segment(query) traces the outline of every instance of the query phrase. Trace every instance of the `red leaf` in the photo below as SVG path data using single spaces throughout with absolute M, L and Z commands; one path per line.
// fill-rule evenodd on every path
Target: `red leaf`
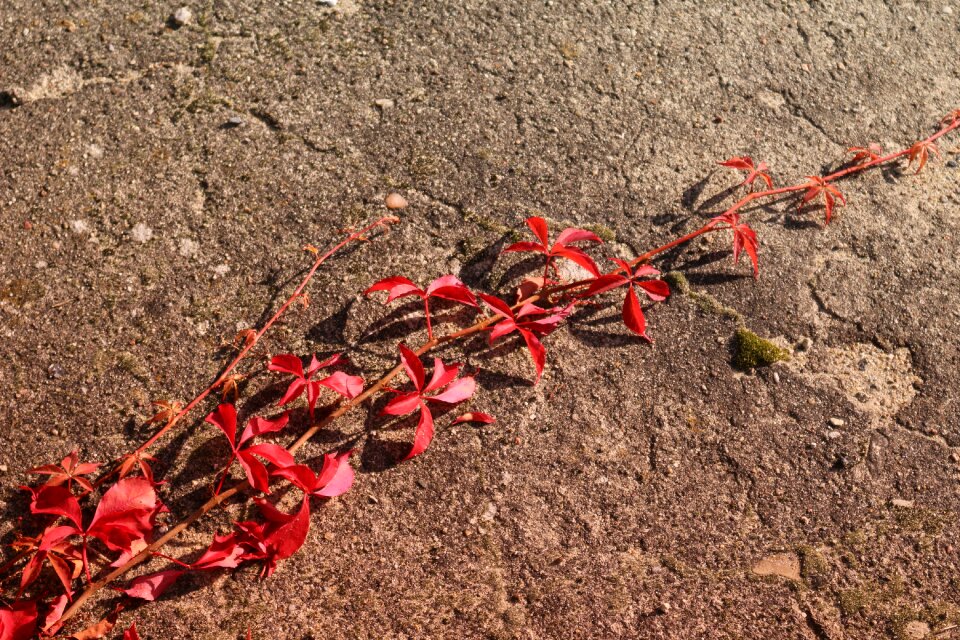
M 388 304 L 396 299 L 412 295 L 417 295 L 422 296 L 426 294 L 411 281 L 406 278 L 397 276 L 386 278 L 381 280 L 371 286 L 362 293 L 366 296 L 377 291 L 389 291 L 388 296 L 384 304 Z
M 403 393 L 401 392 L 396 392 L 397 394 L 389 401 L 382 411 L 382 414 L 398 416 L 410 413 L 416 409 L 420 402 L 420 394 L 416 392 Z
M 402 459 L 405 461 L 423 453 L 429 446 L 434 434 L 434 423 L 432 414 L 426 405 L 422 404 L 420 409 L 421 411 L 416 431 L 413 445 L 409 453 Z
M 646 325 L 644 316 L 637 296 L 632 285 L 630 286 L 624 301 L 622 315 L 625 325 L 634 333 L 648 341 L 651 341 L 645 332 Z
M 36 603 L 31 601 L 14 602 L 10 607 L 0 607 L 0 640 L 29 640 L 35 632 L 38 615 Z
M 514 313 L 509 305 L 500 299 L 492 295 L 480 293 L 478 294 L 481 299 L 495 314 L 505 318 L 511 319 L 514 318 Z
M 402 343 L 398 344 L 401 355 L 401 361 L 410 381 L 412 382 L 418 391 L 423 389 L 425 382 L 425 375 L 423 366 L 418 355 Z
M 595 277 L 599 277 L 600 273 L 598 268 L 594 261 L 582 250 L 576 247 L 564 247 L 560 246 L 553 249 L 551 253 L 555 256 L 565 258 L 577 264 L 582 267 Z
M 304 377 L 304 372 L 302 362 L 300 358 L 292 354 L 283 354 L 272 357 L 268 370 L 290 374 L 299 377 Z
M 120 591 L 131 597 L 141 599 L 147 601 L 154 601 L 165 591 L 176 582 L 176 580 L 186 571 L 177 569 L 167 570 L 141 576 L 132 580 L 127 588 Z
M 142 640 L 137 630 L 135 622 L 124 632 L 121 640 Z
M 531 216 L 526 219 L 526 223 L 531 230 L 540 242 L 543 247 L 546 248 L 548 241 L 548 229 L 546 221 L 543 218 L 535 216 Z
M 362 393 L 364 386 L 364 379 L 359 376 L 349 375 L 343 372 L 338 371 L 319 381 L 320 384 L 329 388 L 344 397 L 351 399 Z
M 470 412 L 461 415 L 454 420 L 452 424 L 457 424 L 469 422 L 475 422 L 485 424 L 489 424 L 497 421 L 494 417 L 486 413 L 480 412 Z
M 455 379 L 459 372 L 460 368 L 460 364 L 453 364 L 449 366 L 445 365 L 441 359 L 435 357 L 433 373 L 430 381 L 424 390 L 426 392 L 430 392 L 438 389 L 448 384 Z
M 294 515 L 282 514 L 290 518 L 278 527 L 271 531 L 265 538 L 269 551 L 268 563 L 265 569 L 265 576 L 271 575 L 276 566 L 277 561 L 285 559 L 291 556 L 304 544 L 309 530 L 310 518 L 309 499 L 305 496 L 298 512 Z M 269 503 L 258 501 L 261 511 L 265 509 L 264 505 Z M 278 512 L 274 509 L 273 517 Z
M 138 477 L 127 477 L 119 481 L 106 491 L 98 505 L 92 521 L 87 530 L 87 534 L 96 537 L 113 550 L 130 551 L 133 541 L 146 539 L 152 531 L 152 519 L 159 506 L 153 486 L 147 479 Z
M 654 301 L 664 301 L 670 294 L 670 290 L 668 284 L 662 280 L 647 280 L 634 282 L 636 285 L 643 289 L 649 298 Z
M 534 242 L 522 241 L 521 242 L 517 242 L 510 245 L 501 251 L 501 253 L 518 252 L 530 252 L 547 253 L 547 249 L 542 245 Z
M 243 547 L 238 543 L 235 534 L 215 535 L 214 540 L 201 557 L 190 566 L 196 569 L 227 568 L 236 568 L 240 563 L 244 552 Z
M 23 487 L 32 493 L 31 506 L 30 504 L 31 513 L 38 514 L 48 514 L 66 517 L 78 527 L 82 527 L 82 519 L 80 506 L 78 500 L 67 487 L 59 485 L 52 486 L 48 485 L 43 485 L 37 489 L 28 487 Z
M 629 278 L 623 276 L 619 274 L 605 274 L 595 279 L 584 293 L 585 298 L 600 294 L 621 286 L 629 282 Z
M 564 246 L 574 242 L 583 241 L 587 241 L 599 243 L 603 243 L 602 239 L 594 233 L 587 230 L 576 228 L 565 228 L 558 236 L 554 246 Z
M 236 449 L 236 418 L 237 416 L 235 407 L 231 404 L 224 403 L 219 405 L 215 411 L 208 414 L 205 421 L 214 425 L 221 430 L 227 439 L 232 449 Z
M 527 346 L 536 369 L 536 376 L 535 383 L 540 381 L 545 364 L 546 350 L 542 344 L 532 331 L 523 329 L 519 330 Z
M 278 418 L 271 420 L 257 416 L 252 417 L 248 422 L 239 441 L 241 445 L 251 438 L 265 434 L 272 433 L 282 430 L 288 424 L 289 416 L 287 413 L 283 413 Z

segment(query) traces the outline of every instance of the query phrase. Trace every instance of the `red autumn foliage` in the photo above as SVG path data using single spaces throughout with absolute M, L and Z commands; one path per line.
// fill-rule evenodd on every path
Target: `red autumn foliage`
M 224 476 L 233 462 L 237 460 L 245 472 L 247 480 L 253 488 L 264 493 L 269 493 L 269 474 L 266 467 L 258 458 L 262 458 L 277 466 L 288 466 L 295 463 L 291 454 L 281 446 L 270 443 L 257 444 L 242 448 L 245 443 L 257 436 L 277 432 L 283 429 L 288 421 L 288 414 L 285 413 L 273 421 L 260 417 L 254 417 L 249 420 L 238 441 L 236 437 L 237 425 L 235 407 L 230 404 L 222 404 L 205 418 L 207 422 L 216 426 L 223 432 L 233 453 L 224 470 Z
M 409 379 L 414 384 L 414 391 L 406 392 L 390 388 L 384 388 L 395 395 L 383 409 L 381 413 L 396 416 L 407 415 L 419 409 L 420 415 L 412 448 L 404 460 L 411 459 L 426 450 L 432 440 L 434 433 L 434 420 L 427 402 L 434 402 L 453 405 L 472 397 L 476 387 L 475 379 L 470 375 L 457 379 L 461 368 L 460 364 L 445 365 L 440 358 L 434 358 L 434 367 L 431 379 L 427 382 L 424 368 L 418 356 L 401 342 L 399 348 L 403 367 Z M 439 391 L 445 387 L 444 391 L 431 395 L 427 394 Z
M 853 154 L 853 156 L 850 161 L 852 165 L 858 165 L 869 162 L 873 162 L 879 159 L 883 153 L 880 145 L 876 143 L 872 143 L 865 147 L 860 147 L 856 146 L 847 148 L 847 152 Z
M 28 640 L 33 637 L 36 629 L 38 616 L 36 602 L 30 601 L 18 601 L 7 607 L 0 607 L 0 640 Z
M 348 242 L 366 239 L 364 233 L 382 223 L 398 221 L 390 216 L 357 233 L 324 255 L 311 246 L 307 249 L 319 257 L 300 286 L 259 332 L 251 328 L 238 334 L 235 344 L 242 351 L 214 383 L 186 405 L 166 400 L 155 402 L 158 412 L 147 422 L 165 425 L 138 449 L 121 457 L 112 471 L 90 480 L 100 465 L 81 462 L 75 450 L 58 464 L 38 466 L 28 472 L 45 477 L 43 484 L 30 488 L 30 512 L 41 517 L 35 536 L 17 535 L 12 546 L 20 553 L 3 568 L 20 567 L 19 588 L 15 600 L 0 607 L 0 640 L 25 640 L 36 636 L 38 624 L 45 635 L 53 635 L 106 580 L 92 581 L 89 565 L 97 563 L 105 575 L 104 549 L 118 554 L 109 583 L 145 559 L 162 557 L 181 566 L 142 575 L 116 590 L 131 598 L 150 601 L 167 591 L 185 572 L 235 568 L 246 562 L 262 562 L 261 576 L 268 576 L 305 543 L 310 525 L 311 499 L 329 499 L 347 492 L 356 480 L 348 451 L 325 455 L 319 470 L 295 460 L 293 454 L 322 428 L 382 390 L 393 395 L 382 413 L 398 416 L 419 412 L 419 422 L 408 459 L 428 449 L 434 430 L 433 403 L 453 405 L 471 398 L 477 386 L 473 376 L 459 377 L 462 366 L 435 359 L 429 382 L 419 354 L 401 343 L 400 363 L 364 392 L 364 379 L 339 371 L 315 380 L 320 370 L 343 362 L 338 354 L 320 363 L 314 355 L 305 370 L 302 359 L 288 353 L 272 358 L 268 369 L 295 376 L 279 403 L 284 406 L 305 393 L 312 423 L 288 449 L 271 444 L 250 444 L 254 437 L 281 431 L 288 422 L 287 413 L 273 420 L 253 417 L 239 435 L 234 404 L 222 404 L 206 418 L 223 432 L 232 452 L 223 477 L 238 459 L 251 488 L 268 494 L 272 478 L 301 490 L 299 506 L 288 513 L 262 498 L 255 498 L 261 519 L 237 522 L 232 532 L 216 536 L 201 556 L 189 565 L 159 553 L 160 544 L 227 499 L 221 492 L 151 545 L 155 519 L 162 509 L 147 450 L 184 415 L 220 386 L 223 398 L 241 396 L 238 382 L 252 375 L 233 371 L 239 361 L 291 304 L 309 302 L 304 287 L 325 258 Z M 940 131 L 904 150 L 882 157 L 880 146 L 850 147 L 851 165 L 826 176 L 811 176 L 805 183 L 764 192 L 753 191 L 757 178 L 772 188 L 766 164 L 741 155 L 719 164 L 748 172 L 743 183 L 753 192 L 704 225 L 644 254 L 631 263 L 616 259 L 617 268 L 602 275 L 593 259 L 572 243 L 601 241 L 592 232 L 567 227 L 551 245 L 545 219 L 533 216 L 526 221 L 537 241 L 513 243 L 504 252 L 535 252 L 545 256 L 544 278 L 527 278 L 520 286 L 520 300 L 512 307 L 496 296 L 480 293 L 481 300 L 494 314 L 467 328 L 433 340 L 429 299 L 442 298 L 476 308 L 476 296 L 453 275 L 440 277 L 423 290 L 403 277 L 381 279 L 365 292 L 387 291 L 387 302 L 407 296 L 419 296 L 424 302 L 429 340 L 419 352 L 488 330 L 491 341 L 518 332 L 531 353 L 538 382 L 545 366 L 546 349 L 541 342 L 576 306 L 613 289 L 626 288 L 621 315 L 629 330 L 649 341 L 638 289 L 656 303 L 671 293 L 649 260 L 712 230 L 731 229 L 735 264 L 745 252 L 758 275 L 757 233 L 740 218 L 746 203 L 779 194 L 802 192 L 802 204 L 823 197 L 828 224 L 837 202 L 846 202 L 834 183 L 845 176 L 905 157 L 921 171 L 937 148 L 936 141 L 960 126 L 960 109 L 946 117 Z M 588 269 L 593 278 L 556 286 L 547 278 L 559 257 Z M 83 640 L 103 638 L 113 630 L 120 612 L 120 604 L 105 618 L 71 636 Z M 313 423 L 315 408 L 324 386 L 346 399 L 317 423 Z M 494 423 L 490 414 L 469 411 L 451 423 Z M 387 386 L 400 370 L 405 371 L 413 390 L 401 390 Z M 249 488 L 241 482 L 230 489 L 229 496 L 241 496 Z M 48 583 L 58 581 L 63 593 L 51 598 Z M 123 633 L 124 640 L 139 639 L 135 624 Z M 72 590 L 86 573 L 86 586 L 79 595 Z M 81 504 L 101 498 L 85 515 Z M 13 573 L 1 576 L 6 586 Z M 143 478 L 129 475 L 139 468 Z M 573 301 L 560 307 L 556 301 Z
M 585 269 L 595 277 L 600 275 L 599 270 L 593 259 L 588 256 L 582 249 L 570 245 L 575 242 L 586 241 L 600 243 L 604 242 L 595 234 L 587 230 L 575 228 L 567 228 L 563 229 L 553 244 L 549 243 L 547 223 L 543 218 L 534 216 L 526 218 L 526 223 L 536 238 L 536 242 L 523 241 L 515 243 L 504 249 L 501 253 L 516 252 L 530 252 L 539 253 L 545 255 L 544 280 L 547 284 L 552 261 L 557 258 L 562 258 L 572 261 Z
M 88 492 L 93 490 L 91 483 L 84 476 L 92 474 L 100 467 L 100 463 L 79 463 L 78 451 L 74 450 L 57 465 L 45 465 L 28 470 L 26 473 L 49 476 L 43 484 L 49 486 L 54 486 L 66 484 L 68 489 L 72 488 L 72 484 L 75 482 Z
M 362 377 L 350 375 L 340 371 L 318 380 L 311 379 L 318 371 L 344 362 L 344 358 L 337 353 L 322 361 L 318 361 L 315 355 L 311 355 L 311 362 L 305 371 L 299 357 L 292 354 L 281 354 L 273 357 L 268 367 L 270 371 L 285 373 L 296 376 L 277 405 L 282 406 L 296 399 L 306 391 L 309 411 L 312 420 L 322 387 L 328 388 L 348 399 L 355 397 L 362 392 L 364 384 Z
M 841 204 L 846 205 L 845 198 L 836 187 L 819 176 L 808 176 L 809 181 L 805 186 L 806 189 L 801 199 L 800 206 L 809 202 L 821 195 L 824 199 L 826 223 L 830 223 L 835 204 L 838 199 Z
M 717 225 L 725 225 L 733 231 L 733 253 L 734 263 L 737 264 L 742 253 L 746 252 L 751 261 L 755 278 L 759 273 L 758 250 L 758 243 L 756 233 L 749 225 L 741 221 L 740 215 L 736 212 L 728 212 L 712 219 Z
M 655 279 L 642 279 L 651 276 L 656 276 L 660 274 L 658 270 L 646 264 L 640 265 L 635 269 L 627 262 L 616 258 L 612 258 L 623 273 L 613 273 L 602 276 L 593 281 L 585 293 L 586 298 L 626 285 L 627 290 L 622 309 L 622 318 L 628 329 L 645 340 L 653 342 L 646 333 L 646 321 L 635 289 L 640 288 L 648 298 L 656 302 L 665 300 L 670 293 L 669 286 L 663 280 Z
M 527 346 L 536 371 L 535 383 L 540 381 L 545 364 L 546 350 L 539 338 L 552 332 L 563 319 L 569 315 L 570 307 L 564 308 L 544 309 L 532 303 L 525 304 L 516 312 L 502 300 L 492 295 L 480 294 L 481 300 L 501 319 L 490 327 L 490 343 L 515 331 L 519 333 Z
M 755 165 L 753 159 L 748 156 L 735 156 L 725 161 L 717 163 L 722 166 L 739 170 L 744 171 L 748 174 L 741 183 L 742 186 L 746 186 L 752 189 L 754 181 L 759 178 L 765 182 L 768 188 L 773 189 L 773 180 L 768 173 L 769 168 L 767 164 L 761 161 L 758 165 Z
M 430 309 L 430 298 L 436 298 L 448 300 L 471 307 L 477 307 L 476 297 L 455 275 L 447 275 L 436 279 L 428 285 L 426 289 L 419 288 L 410 280 L 404 277 L 396 276 L 383 279 L 375 283 L 363 292 L 365 296 L 378 291 L 388 291 L 388 297 L 383 304 L 388 304 L 394 300 L 410 296 L 417 296 L 421 298 L 424 304 L 425 316 L 428 334 L 428 339 L 433 340 L 432 320 Z
M 913 165 L 914 162 L 917 162 L 917 168 L 915 172 L 917 175 L 922 171 L 932 154 L 939 157 L 940 152 L 936 144 L 931 141 L 921 141 L 915 143 L 908 151 L 908 167 Z

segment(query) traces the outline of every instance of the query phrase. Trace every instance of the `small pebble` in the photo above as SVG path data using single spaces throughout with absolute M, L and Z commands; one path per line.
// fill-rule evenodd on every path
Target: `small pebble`
M 135 241 L 141 243 L 145 243 L 153 237 L 153 230 L 149 227 L 142 223 L 137 223 L 131 231 L 131 238 Z
M 827 438 L 830 439 L 836 439 L 841 437 L 841 432 L 836 430 L 832 430 L 827 433 Z
M 950 460 L 955 463 L 960 463 L 960 453 L 954 452 L 952 452 L 950 456 Z
M 52 429 L 49 433 L 53 436 L 59 436 L 59 430 L 57 429 Z
M 778 384 L 780 383 L 780 377 L 778 373 L 774 371 L 773 376 L 774 382 Z
M 189 24 L 193 18 L 193 13 L 188 7 L 184 6 L 175 11 L 171 18 L 171 22 L 178 28 Z
M 813 343 L 811 338 L 804 336 L 797 341 L 796 346 L 797 350 L 802 351 L 807 351 L 811 348 Z
M 661 602 L 657 607 L 656 612 L 661 615 L 666 614 L 670 612 L 672 608 L 671 604 L 668 602 Z
M 58 364 L 54 363 L 49 366 L 47 371 L 49 379 L 58 379 L 62 377 L 65 373 L 63 367 Z
M 405 209 L 408 205 L 408 201 L 401 195 L 397 193 L 391 193 L 385 198 L 385 203 L 388 209 L 395 210 Z
M 829 418 L 829 424 L 834 427 L 841 427 L 845 425 L 845 421 L 843 419 L 835 417 Z
M 0 464 L 0 473 L 7 473 L 8 471 L 8 466 L 5 464 Z
M 242 126 L 244 124 L 244 120 L 238 116 L 234 116 L 229 118 L 225 124 L 226 128 L 234 128 Z
M 319 0 L 319 4 L 322 6 L 329 7 L 334 7 L 338 4 L 338 0 Z
M 949 160 L 945 163 L 947 167 L 952 168 L 956 168 L 959 166 L 956 160 L 952 159 L 950 160 Z
M 947 15 L 951 15 L 953 14 L 953 10 L 951 6 L 947 5 L 945 5 L 942 10 L 943 13 Z
M 378 99 L 374 101 L 374 105 L 385 111 L 394 108 L 395 104 L 393 100 L 389 99 Z
M 910 500 L 898 499 L 891 500 L 891 504 L 896 507 L 905 508 L 912 508 L 914 505 L 914 501 Z

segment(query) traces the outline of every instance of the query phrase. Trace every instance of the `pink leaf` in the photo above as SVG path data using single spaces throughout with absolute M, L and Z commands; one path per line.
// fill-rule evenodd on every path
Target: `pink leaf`
M 331 389 L 341 395 L 349 399 L 354 398 L 363 392 L 364 384 L 363 377 L 350 375 L 343 372 L 338 371 L 319 381 L 319 383 Z
M 443 393 L 426 398 L 428 400 L 450 404 L 455 404 L 463 401 L 469 398 L 474 394 L 476 386 L 475 380 L 471 375 L 452 382 Z
M 131 581 L 127 588 L 120 591 L 131 597 L 149 601 L 154 601 L 176 581 L 186 571 L 182 570 L 166 570 L 138 577 Z
M 265 434 L 272 433 L 282 430 L 288 424 L 289 416 L 286 412 L 277 418 L 272 420 L 257 416 L 252 417 L 248 422 L 241 436 L 239 444 L 241 445 L 251 438 Z
M 416 431 L 413 445 L 411 450 L 403 460 L 408 460 L 423 453 L 429 446 L 432 440 L 434 433 L 434 423 L 432 414 L 425 404 L 421 406 L 421 412 Z
M 314 496 L 330 498 L 344 494 L 350 489 L 354 481 L 355 473 L 349 462 L 349 458 L 353 451 L 347 451 L 332 457 L 335 464 L 335 471 L 330 479 L 312 493 Z M 321 476 L 326 475 L 321 472 Z M 320 481 L 318 478 L 318 485 Z
M 494 417 L 486 413 L 480 412 L 470 412 L 461 415 L 454 420 L 452 424 L 457 424 L 469 422 L 473 422 L 485 424 L 490 424 L 496 421 Z
M 429 392 L 439 389 L 452 381 L 458 375 L 460 368 L 460 364 L 452 364 L 449 366 L 445 365 L 440 358 L 434 358 L 434 367 L 432 376 L 424 391 Z
M 602 243 L 602 239 L 598 237 L 595 233 L 583 229 L 573 228 L 566 228 L 558 236 L 554 246 L 563 246 L 574 242 L 583 241 L 588 241 Z

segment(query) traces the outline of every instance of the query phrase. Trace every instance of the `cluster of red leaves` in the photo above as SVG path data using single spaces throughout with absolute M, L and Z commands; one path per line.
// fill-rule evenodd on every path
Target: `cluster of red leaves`
M 433 339 L 432 318 L 430 311 L 430 298 L 444 299 L 475 308 L 477 304 L 474 294 L 454 275 L 446 275 L 438 278 L 431 282 L 425 290 L 418 287 L 409 279 L 399 276 L 395 276 L 383 279 L 375 283 L 363 292 L 365 296 L 378 291 L 388 291 L 388 296 L 384 304 L 388 304 L 397 299 L 412 296 L 420 297 L 424 304 L 424 309 L 429 341 Z
M 711 220 L 717 225 L 725 225 L 733 231 L 733 252 L 734 264 L 738 263 L 742 253 L 746 252 L 751 261 L 755 277 L 759 276 L 758 241 L 755 231 L 747 224 L 741 221 L 739 214 L 735 211 L 726 213 Z
M 614 258 L 613 260 L 624 273 L 612 273 L 597 278 L 586 291 L 587 296 L 596 295 L 617 288 L 626 286 L 627 290 L 622 309 L 622 317 L 627 328 L 645 340 L 652 342 L 646 333 L 646 322 L 635 288 L 641 289 L 649 299 L 656 302 L 665 300 L 670 293 L 667 283 L 658 279 L 641 279 L 650 276 L 656 276 L 660 274 L 658 270 L 646 264 L 640 265 L 635 269 L 625 261 Z
M 311 419 L 313 418 L 315 409 L 322 387 L 328 388 L 348 399 L 356 397 L 363 390 L 364 382 L 362 377 L 350 375 L 340 371 L 315 381 L 312 377 L 320 370 L 345 362 L 341 354 L 335 354 L 322 361 L 318 361 L 315 355 L 311 355 L 311 361 L 305 371 L 300 358 L 292 354 L 282 354 L 272 358 L 268 367 L 270 371 L 285 373 L 295 376 L 278 404 L 281 406 L 293 401 L 305 392 Z
M 530 252 L 539 253 L 545 255 L 544 280 L 544 285 L 549 284 L 549 270 L 554 266 L 552 262 L 555 258 L 563 258 L 571 261 L 585 269 L 595 277 L 599 276 L 600 272 L 593 259 L 581 249 L 570 245 L 575 242 L 584 241 L 602 243 L 601 239 L 595 234 L 587 230 L 575 228 L 566 228 L 562 230 L 554 243 L 550 245 L 548 235 L 548 229 L 546 220 L 540 217 L 533 216 L 526 219 L 526 223 L 536 238 L 536 242 L 524 241 L 515 243 L 504 249 L 502 253 L 517 252 Z
M 808 176 L 809 182 L 805 185 L 805 190 L 798 206 L 801 207 L 818 197 L 822 195 L 824 201 L 826 224 L 830 223 L 836 202 L 839 201 L 842 205 L 846 205 L 846 200 L 837 187 L 830 183 L 820 176 Z
M 476 389 L 476 382 L 472 376 L 458 377 L 462 365 L 458 363 L 447 365 L 439 358 L 434 358 L 434 367 L 431 379 L 427 383 L 424 367 L 418 356 L 405 345 L 401 343 L 399 347 L 401 361 L 408 378 L 415 388 L 411 391 L 402 391 L 391 388 L 384 389 L 394 394 L 381 413 L 386 415 L 399 416 L 407 415 L 419 409 L 419 419 L 412 448 L 404 459 L 407 460 L 418 455 L 427 449 L 434 435 L 434 419 L 427 402 L 454 405 L 469 399 Z M 442 392 L 433 393 L 445 388 Z
M 221 404 L 217 409 L 206 417 L 207 422 L 216 426 L 222 431 L 233 453 L 224 470 L 224 478 L 233 460 L 237 460 L 243 469 L 251 487 L 264 493 L 269 493 L 269 476 L 266 466 L 259 460 L 258 456 L 279 467 L 294 465 L 295 462 L 291 454 L 281 446 L 270 443 L 263 443 L 241 448 L 249 440 L 260 435 L 278 432 L 284 428 L 288 421 L 288 414 L 284 413 L 273 421 L 260 417 L 254 417 L 249 420 L 239 440 L 236 439 L 237 421 L 236 408 L 231 404 Z
M 769 168 L 767 164 L 761 161 L 758 165 L 755 165 L 753 159 L 748 156 L 736 156 L 717 164 L 722 166 L 743 171 L 748 174 L 740 184 L 748 187 L 753 188 L 755 180 L 759 178 L 766 183 L 768 188 L 773 188 L 773 182 L 768 172 Z

